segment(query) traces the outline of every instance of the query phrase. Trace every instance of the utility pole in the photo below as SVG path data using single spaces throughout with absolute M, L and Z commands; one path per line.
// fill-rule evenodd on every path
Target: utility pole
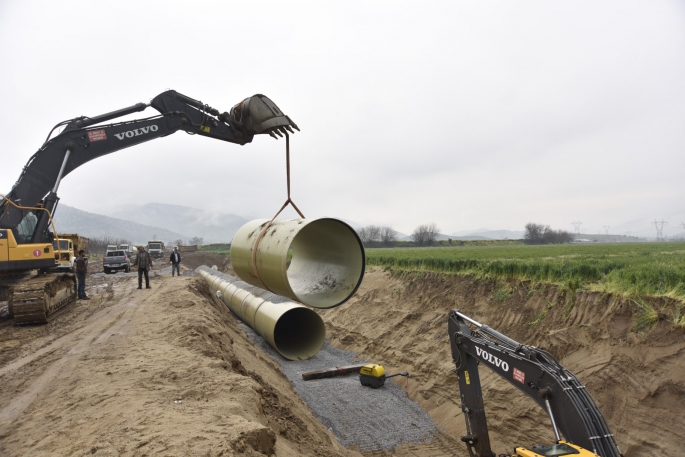
M 580 235 L 580 227 L 582 224 L 583 223 L 579 221 L 575 221 L 570 224 L 574 225 L 575 229 L 577 235 Z
M 657 241 L 663 241 L 663 226 L 669 223 L 667 222 L 662 219 L 663 220 L 659 221 L 656 220 L 650 224 L 655 226 L 657 233 Z
M 610 226 L 603 226 L 605 230 L 605 234 L 607 235 L 610 233 L 608 233 Z

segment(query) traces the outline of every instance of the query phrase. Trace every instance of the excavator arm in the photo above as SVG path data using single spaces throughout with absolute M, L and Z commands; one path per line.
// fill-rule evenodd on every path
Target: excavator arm
M 449 315 L 448 329 L 453 359 L 459 380 L 462 408 L 466 420 L 467 434 L 461 438 L 466 443 L 471 457 L 494 457 L 490 444 L 478 368 L 481 363 L 503 378 L 534 401 L 549 415 L 558 443 L 562 442 L 560 434 L 570 443 L 577 445 L 602 457 L 622 457 L 621 452 L 601 412 L 586 388 L 575 375 L 562 366 L 550 353 L 536 347 L 523 345 L 453 309 Z M 549 453 L 524 453 L 517 448 L 518 455 L 572 455 L 556 451 Z M 470 325 L 476 326 L 476 330 L 472 334 Z
M 281 137 L 299 127 L 268 98 L 261 93 L 245 99 L 236 105 L 228 112 L 223 112 L 172 90 L 157 95 L 149 104 L 142 103 L 94 117 L 83 116 L 60 123 L 55 127 L 39 150 L 31 157 L 11 191 L 5 198 L 0 198 L 0 228 L 12 229 L 19 244 L 48 241 L 47 232 L 50 213 L 54 212 L 58 201 L 57 192 L 61 179 L 80 166 L 94 159 L 113 152 L 174 133 L 179 130 L 241 145 L 251 142 L 256 134 L 268 134 L 275 138 Z M 142 111 L 149 107 L 156 109 L 160 114 L 142 119 L 101 125 L 119 117 Z M 49 211 L 36 211 L 27 219 L 30 212 L 9 204 L 9 200 L 22 207 L 34 207 L 38 205 Z M 51 138 L 52 132 L 63 126 L 63 131 Z

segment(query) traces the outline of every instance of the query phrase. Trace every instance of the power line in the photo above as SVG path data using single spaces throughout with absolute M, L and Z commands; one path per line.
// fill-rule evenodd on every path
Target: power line
M 659 221 L 656 220 L 650 224 L 655 226 L 657 233 L 657 241 L 663 241 L 664 237 L 663 236 L 663 227 L 669 223 L 667 222 L 662 219 L 663 220 Z
M 609 234 L 609 230 L 610 226 L 603 226 L 605 230 L 605 234 L 607 235 Z
M 570 224 L 574 225 L 575 229 L 577 235 L 580 235 L 580 227 L 582 224 L 583 223 L 579 221 L 575 221 Z

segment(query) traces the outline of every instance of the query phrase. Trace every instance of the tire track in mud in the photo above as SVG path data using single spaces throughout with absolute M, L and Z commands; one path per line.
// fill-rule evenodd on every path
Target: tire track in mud
M 0 407 L 0 436 L 6 435 L 12 424 L 38 397 L 48 386 L 53 379 L 60 374 L 68 363 L 78 360 L 82 354 L 88 352 L 91 346 L 104 343 L 112 336 L 121 332 L 131 320 L 140 303 L 141 299 L 135 298 L 131 299 L 129 291 L 132 287 L 127 287 L 120 292 L 125 295 L 115 304 L 96 313 L 87 320 L 85 326 L 74 332 L 61 337 L 30 355 L 24 356 L 0 369 L 0 378 L 9 375 L 27 365 L 45 356 L 71 345 L 70 349 L 53 362 L 34 380 L 21 393 L 14 395 L 8 404 Z

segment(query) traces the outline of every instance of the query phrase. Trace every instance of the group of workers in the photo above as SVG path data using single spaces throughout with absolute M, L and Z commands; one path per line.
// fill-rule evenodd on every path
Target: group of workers
M 151 256 L 147 251 L 144 246 L 139 246 L 133 265 L 137 267 L 138 271 L 138 289 L 142 289 L 142 280 L 144 275 L 146 285 L 146 289 L 151 289 L 149 281 L 149 270 L 153 268 L 153 264 Z M 78 299 L 89 300 L 90 298 L 85 294 L 87 267 L 87 260 L 84 250 L 80 250 L 75 261 L 74 269 L 78 284 L 77 291 Z M 177 273 L 180 277 L 180 269 L 181 257 L 176 246 L 170 256 L 170 262 L 172 266 L 172 277 Z

